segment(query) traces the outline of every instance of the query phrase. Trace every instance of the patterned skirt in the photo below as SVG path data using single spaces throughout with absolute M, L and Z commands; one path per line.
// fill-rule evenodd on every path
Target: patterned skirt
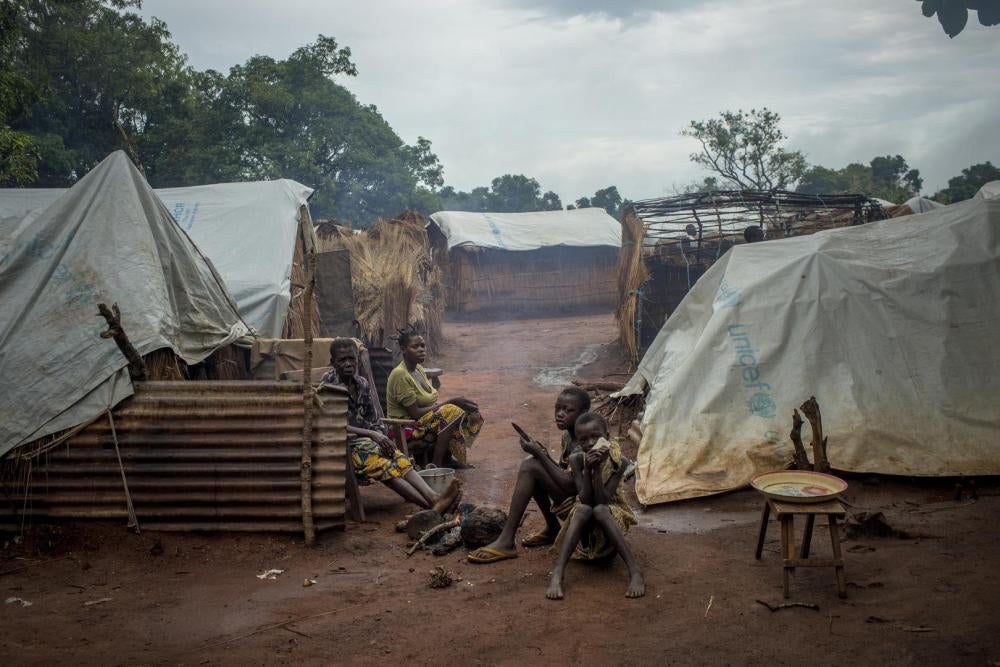
M 411 462 L 400 450 L 395 450 L 391 458 L 386 458 L 377 443 L 366 437 L 356 437 L 351 439 L 349 443 L 350 451 L 356 475 L 365 479 L 383 482 L 393 478 L 402 478 L 413 467 Z
M 417 428 L 412 431 L 412 439 L 430 446 L 435 445 L 439 433 L 453 423 L 458 423 L 450 432 L 449 448 L 452 455 L 457 461 L 463 464 L 467 463 L 467 450 L 473 443 L 481 430 L 484 420 L 478 411 L 466 412 L 457 406 L 449 403 L 442 405 L 434 411 L 426 413 L 419 419 Z

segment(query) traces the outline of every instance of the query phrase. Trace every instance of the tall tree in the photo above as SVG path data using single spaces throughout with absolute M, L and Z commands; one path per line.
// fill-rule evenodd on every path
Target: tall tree
M 3 3 L 4 14 L 13 11 L 16 35 L 12 55 L 14 66 L 31 78 L 30 102 L 10 121 L 10 129 L 28 136 L 39 157 L 35 186 L 67 186 L 123 143 L 122 134 L 131 137 L 151 130 L 187 93 L 187 71 L 184 58 L 171 42 L 165 25 L 155 19 L 148 23 L 128 9 L 140 6 L 138 0 L 14 0 Z
M 948 180 L 948 187 L 935 194 L 933 198 L 942 203 L 948 204 L 966 200 L 974 196 L 982 186 L 989 182 L 1000 180 L 1000 169 L 989 162 L 976 164 L 962 170 L 961 174 Z
M 780 115 L 766 108 L 735 112 L 723 111 L 718 118 L 691 122 L 681 133 L 695 139 L 702 145 L 700 152 L 689 155 L 692 161 L 714 172 L 737 188 L 763 190 L 793 188 L 807 167 L 802 152 L 786 150 L 782 145 L 786 138 L 780 127 Z
M 441 206 L 437 191 L 443 184 L 443 171 L 429 140 L 422 137 L 408 147 L 373 106 L 361 104 L 338 80 L 358 74 L 349 49 L 322 35 L 283 60 L 257 55 L 223 73 L 190 69 L 162 21 L 147 21 L 133 12 L 140 0 L 0 0 L 0 183 L 43 186 L 69 186 L 113 150 L 127 147 L 154 186 L 179 186 L 231 180 L 293 178 L 318 189 L 312 203 L 316 217 L 337 217 L 363 225 L 410 207 L 429 212 Z

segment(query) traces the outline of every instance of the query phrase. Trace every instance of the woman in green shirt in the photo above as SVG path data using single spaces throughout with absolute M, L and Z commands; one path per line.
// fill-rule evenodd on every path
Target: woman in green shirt
M 418 424 L 410 437 L 412 442 L 423 442 L 432 447 L 432 462 L 440 468 L 445 465 L 449 451 L 453 460 L 448 467 L 462 468 L 473 467 L 467 464 L 467 449 L 472 445 L 482 426 L 483 420 L 476 403 L 466 398 L 459 397 L 438 403 L 438 392 L 433 387 L 421 364 L 426 359 L 426 345 L 422 335 L 409 331 L 400 332 L 398 340 L 403 359 L 391 372 L 387 384 L 387 417 L 394 419 L 414 419 Z

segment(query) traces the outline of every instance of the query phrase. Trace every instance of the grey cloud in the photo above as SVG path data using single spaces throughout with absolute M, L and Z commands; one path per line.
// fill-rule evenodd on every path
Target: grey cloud
M 583 16 L 600 16 L 621 20 L 626 24 L 634 24 L 649 20 L 654 14 L 681 11 L 685 9 L 705 5 L 704 0 L 541 0 L 504 0 L 502 4 L 514 8 L 536 12 L 548 18 L 562 19 Z
M 364 103 L 375 104 L 406 142 L 429 137 L 444 166 L 447 183 L 466 190 L 505 172 L 527 173 L 569 201 L 612 183 L 631 199 L 660 195 L 705 175 L 687 159 L 696 146 L 678 133 L 689 120 L 715 116 L 720 110 L 767 106 L 781 113 L 790 147 L 805 150 L 810 163 L 836 167 L 899 152 L 926 177 L 926 191 L 933 192 L 965 166 L 989 159 L 1000 163 L 1000 116 L 989 111 L 1000 105 L 1000 83 L 994 68 L 1000 54 L 1000 29 L 971 25 L 952 41 L 910 1 L 732 0 L 622 3 L 594 0 L 443 0 L 439 3 L 381 0 L 378 4 L 312 0 L 286 4 L 229 0 L 145 0 L 142 13 L 162 17 L 195 67 L 225 70 L 258 52 L 281 58 L 322 32 L 351 47 L 361 75 L 343 82 Z

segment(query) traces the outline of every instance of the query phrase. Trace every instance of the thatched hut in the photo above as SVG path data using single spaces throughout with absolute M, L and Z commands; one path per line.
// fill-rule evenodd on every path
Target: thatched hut
M 331 223 L 317 225 L 319 265 L 324 255 L 347 251 L 349 258 L 354 317 L 360 330 L 355 333 L 373 347 L 390 347 L 397 330 L 410 326 L 424 332 L 432 352 L 438 351 L 442 338 L 442 321 L 444 302 L 441 270 L 432 263 L 425 220 L 418 212 L 406 211 L 390 220 L 379 220 L 368 229 L 357 231 Z M 327 284 L 335 274 L 317 275 L 317 289 L 320 294 L 336 290 L 339 286 Z M 344 334 L 333 330 L 330 334 Z
M 428 228 L 435 261 L 444 268 L 448 308 L 459 313 L 544 313 L 613 307 L 616 301 L 615 285 L 616 265 L 622 244 L 621 224 L 599 207 L 573 210 L 520 213 L 439 212 L 432 215 Z
M 699 278 L 734 245 L 747 242 L 745 233 L 755 231 L 766 240 L 806 235 L 820 231 L 884 219 L 888 216 L 878 201 L 861 194 L 811 195 L 781 191 L 716 191 L 691 193 L 671 197 L 637 201 L 625 212 L 622 260 L 618 268 L 618 320 L 620 341 L 629 360 L 635 364 L 671 314 Z

